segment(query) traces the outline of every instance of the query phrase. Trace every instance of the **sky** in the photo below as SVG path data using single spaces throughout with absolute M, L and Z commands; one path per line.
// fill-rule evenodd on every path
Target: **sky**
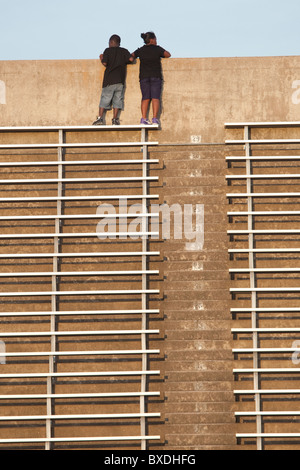
M 169 51 L 176 58 L 274 56 L 300 55 L 300 30 L 299 26 L 300 0 L 64 0 L 0 0 L 0 60 L 40 60 L 95 59 L 107 47 L 109 37 L 113 34 L 119 34 L 122 39 L 122 45 L 132 52 L 143 44 L 140 33 L 154 30 L 160 45 Z

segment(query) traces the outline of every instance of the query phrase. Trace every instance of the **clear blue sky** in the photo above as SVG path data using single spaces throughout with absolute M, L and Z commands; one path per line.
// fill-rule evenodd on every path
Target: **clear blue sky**
M 299 25 L 300 13 L 300 0 L 0 0 L 0 60 L 85 59 L 97 58 L 106 46 L 110 35 L 117 32 L 122 38 L 122 45 L 132 51 L 142 44 L 140 33 L 148 31 L 155 31 L 159 44 L 171 52 L 173 57 L 218 57 L 300 55 L 300 29 Z

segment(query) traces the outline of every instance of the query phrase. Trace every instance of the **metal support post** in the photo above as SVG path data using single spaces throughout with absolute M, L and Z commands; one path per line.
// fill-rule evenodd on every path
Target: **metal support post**
M 256 275 L 254 271 L 256 266 L 255 259 L 255 253 L 253 252 L 254 246 L 254 235 L 252 232 L 254 228 L 253 211 L 254 213 L 253 194 L 253 185 L 252 180 L 250 177 L 252 173 L 252 163 L 250 159 L 246 159 L 247 190 L 248 198 L 248 225 L 249 235 L 248 237 L 249 251 L 250 288 L 255 290 L 256 284 Z M 253 291 L 251 293 L 251 306 L 253 310 L 251 316 L 251 320 L 252 328 L 257 328 L 257 292 Z M 260 390 L 260 375 L 256 371 L 253 375 L 254 386 L 254 390 Z M 261 412 L 261 398 L 258 392 L 255 396 L 255 407 L 257 413 Z M 261 415 L 257 414 L 256 423 L 258 435 L 262 433 L 262 420 Z M 253 369 L 259 369 L 259 355 L 256 351 L 253 355 Z M 258 348 L 259 346 L 258 332 L 253 332 L 253 348 Z M 249 126 L 245 126 L 244 131 L 244 139 L 250 142 L 251 136 Z M 249 142 L 245 144 L 245 151 L 246 157 L 251 157 L 251 145 Z M 257 438 L 257 450 L 262 450 L 262 438 Z

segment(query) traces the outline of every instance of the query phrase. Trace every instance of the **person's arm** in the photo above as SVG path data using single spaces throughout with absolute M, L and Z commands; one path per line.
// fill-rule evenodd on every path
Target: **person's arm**
M 107 67 L 107 57 L 105 56 L 105 52 L 104 50 L 104 54 L 100 54 L 99 59 L 100 57 L 100 60 L 103 65 L 103 66 Z
M 104 63 L 103 60 L 103 54 L 100 54 L 99 59 L 100 57 L 100 60 L 104 67 L 105 66 L 106 68 L 107 64 L 108 63 Z
M 134 51 L 131 55 L 131 56 L 133 59 L 133 61 L 139 57 L 139 53 L 140 49 L 138 47 L 138 49 Z
M 158 45 L 160 52 L 160 57 L 163 58 L 169 58 L 171 57 L 171 53 L 167 51 L 163 48 L 159 46 Z
M 127 49 L 126 51 L 125 57 L 126 61 L 126 64 L 132 64 L 134 61 L 133 53 L 132 55 Z

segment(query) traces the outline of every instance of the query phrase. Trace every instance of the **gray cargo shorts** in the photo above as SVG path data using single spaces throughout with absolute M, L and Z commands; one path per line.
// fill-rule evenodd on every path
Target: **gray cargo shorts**
M 109 110 L 112 108 L 117 109 L 122 109 L 123 111 L 124 103 L 124 92 L 125 88 L 123 84 L 114 84 L 103 88 L 102 91 L 100 102 L 100 108 L 103 108 Z

